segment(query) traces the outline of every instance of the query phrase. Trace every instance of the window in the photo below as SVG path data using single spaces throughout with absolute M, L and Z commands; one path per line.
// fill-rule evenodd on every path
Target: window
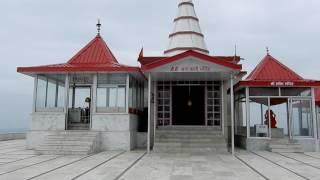
M 61 81 L 62 78 L 49 78 L 41 76 L 37 77 L 36 98 L 36 111 L 48 111 L 49 109 L 62 108 L 64 107 L 64 91 L 65 87 L 64 82 Z
M 125 112 L 126 100 L 126 74 L 99 74 L 98 77 L 97 98 L 97 112 Z
M 264 87 L 262 88 L 249 88 L 249 95 L 252 96 L 279 96 L 279 88 L 270 88 Z
M 271 123 L 270 122 L 269 114 L 271 114 L 268 107 L 268 98 L 250 98 L 249 105 L 249 110 L 250 112 L 249 117 L 250 133 L 250 137 L 269 137 L 269 130 L 270 126 L 267 125 Z
M 236 101 L 235 102 L 235 123 L 236 129 L 235 133 L 238 135 L 245 136 L 247 136 L 247 132 L 246 111 L 246 100 L 247 99 L 243 98 Z
M 270 112 L 272 113 L 270 117 L 271 117 L 271 125 L 272 124 L 274 124 L 274 128 L 272 128 L 272 130 L 271 134 L 272 138 L 281 138 L 284 136 L 288 136 L 289 134 L 288 128 L 289 122 L 289 115 L 288 108 L 289 104 L 288 102 L 288 98 L 270 98 Z M 273 123 L 272 122 L 273 120 L 275 122 Z
M 291 106 L 292 120 L 292 135 L 295 136 L 313 136 L 313 126 L 312 111 L 311 100 L 305 100 L 293 99 L 292 102 Z
M 307 96 L 311 96 L 311 88 L 300 88 L 294 87 L 296 88 L 281 88 L 281 95 L 284 96 L 302 96 L 306 97 Z

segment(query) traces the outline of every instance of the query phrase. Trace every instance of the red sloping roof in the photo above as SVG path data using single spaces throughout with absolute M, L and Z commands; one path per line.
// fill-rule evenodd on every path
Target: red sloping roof
M 21 67 L 17 68 L 17 71 L 22 73 L 47 72 L 77 72 L 82 71 L 80 72 L 103 71 L 140 71 L 140 67 L 135 67 L 119 64 L 117 60 L 101 36 L 99 34 L 91 41 L 66 63 L 40 66 L 26 67 Z
M 278 86 L 293 86 L 313 87 L 320 86 L 320 81 L 314 80 L 309 80 L 305 79 L 286 66 L 270 55 L 268 53 L 263 59 L 249 75 L 245 80 L 239 82 L 236 86 L 257 86 L 261 87 Z
M 142 70 L 150 70 L 161 66 L 175 61 L 189 56 L 195 57 L 206 61 L 220 65 L 233 69 L 240 70 L 242 69 L 242 65 L 241 64 L 237 64 L 230 61 L 227 61 L 220 58 L 222 57 L 209 56 L 205 54 L 197 52 L 192 50 L 189 50 L 185 52 L 171 57 L 160 58 L 156 59 L 151 58 L 146 60 L 141 60 L 142 57 L 141 56 L 139 61 L 142 62 L 142 61 L 147 64 L 142 64 Z
M 317 105 L 320 106 L 320 88 L 315 88 L 315 100 Z
M 249 75 L 246 79 L 247 80 L 264 81 L 268 80 L 277 81 L 287 81 L 298 80 L 302 80 L 304 79 L 292 70 L 268 54 L 264 58 Z
M 139 61 L 141 65 L 146 65 L 158 60 L 168 58 L 166 57 L 139 57 L 138 61 Z
M 163 56 L 161 57 L 139 57 L 138 60 L 139 61 L 141 65 L 146 65 L 151 63 L 155 61 L 167 58 L 169 57 Z M 240 57 L 239 56 L 233 57 L 235 56 L 211 56 L 212 58 L 216 58 L 223 61 L 233 62 L 238 63 L 240 61 Z
M 68 64 L 119 64 L 118 62 L 109 48 L 101 36 L 98 34 L 96 37 L 83 48 L 73 57 L 68 61 Z

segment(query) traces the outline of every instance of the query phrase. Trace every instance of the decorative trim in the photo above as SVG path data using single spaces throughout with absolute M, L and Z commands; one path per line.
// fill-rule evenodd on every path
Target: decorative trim
M 183 5 L 189 5 L 193 6 L 195 5 L 191 2 L 182 2 L 180 3 L 179 3 L 178 7 L 179 7 Z
M 189 50 L 193 50 L 200 51 L 205 53 L 209 53 L 209 51 L 207 50 L 195 47 L 181 47 L 177 48 L 169 49 L 163 52 L 166 54 L 174 51 L 179 51 L 180 50 L 182 51 L 187 50 L 185 51 Z
M 197 35 L 203 37 L 205 36 L 201 33 L 200 33 L 193 31 L 181 31 L 179 32 L 173 33 L 169 35 L 169 39 L 170 38 L 177 35 L 179 35 L 192 34 Z
M 176 18 L 175 17 L 174 22 L 175 22 L 182 19 L 192 19 L 198 21 L 200 20 L 196 17 L 192 16 L 181 16 Z
M 275 82 L 270 80 L 271 81 L 242 81 L 238 82 L 235 86 L 236 88 L 241 87 L 315 87 L 320 86 L 320 81 L 310 81 L 306 80 L 294 81 L 290 80 L 286 81 L 279 81 Z M 290 85 L 287 85 L 288 84 Z

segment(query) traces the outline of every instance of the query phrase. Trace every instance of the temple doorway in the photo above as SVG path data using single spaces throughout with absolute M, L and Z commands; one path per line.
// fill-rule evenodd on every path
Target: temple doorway
M 173 86 L 172 89 L 172 125 L 192 125 L 205 126 L 205 87 L 203 86 L 196 86 L 186 85 L 184 86 Z
M 90 128 L 91 112 L 91 87 L 89 86 L 71 86 L 70 88 L 69 97 L 69 101 L 68 118 L 67 129 L 72 130 L 86 130 Z

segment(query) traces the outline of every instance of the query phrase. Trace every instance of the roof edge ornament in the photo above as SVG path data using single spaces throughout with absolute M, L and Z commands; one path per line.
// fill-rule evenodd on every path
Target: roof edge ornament
M 97 34 L 100 35 L 101 28 L 102 24 L 101 25 L 100 20 L 98 17 L 97 21 L 97 25 L 96 23 L 97 29 Z

